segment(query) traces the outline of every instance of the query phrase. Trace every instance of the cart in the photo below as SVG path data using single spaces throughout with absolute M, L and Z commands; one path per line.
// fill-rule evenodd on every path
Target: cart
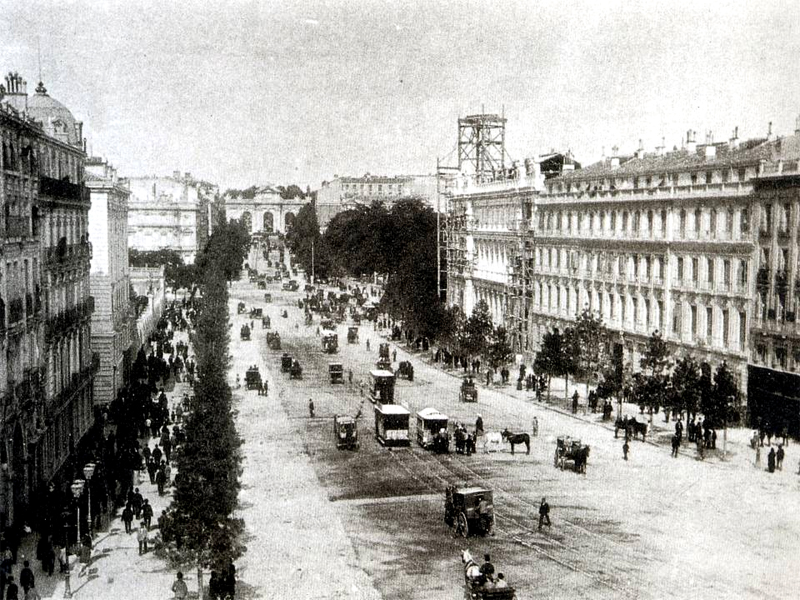
M 272 350 L 281 350 L 281 341 L 279 333 L 275 332 L 268 332 L 266 338 L 267 343 L 268 347 Z
M 251 319 L 262 318 L 263 314 L 263 309 L 259 307 L 260 308 L 252 308 L 249 313 L 249 316 Z
M 241 327 L 240 332 L 240 336 L 241 340 L 245 341 L 249 341 L 251 337 L 251 334 L 250 327 L 246 324 Z
M 557 438 L 557 443 L 554 456 L 554 467 L 564 470 L 568 466 L 568 462 L 573 464 L 569 465 L 577 472 L 585 472 L 586 463 L 588 458 L 589 450 L 589 445 L 582 445 L 581 439 L 574 439 L 568 436 L 561 436 Z
M 289 379 L 302 379 L 302 368 L 299 362 L 295 359 L 293 361 L 289 371 Z
M 379 403 L 375 405 L 375 435 L 378 442 L 384 446 L 410 446 L 409 434 L 408 430 L 409 426 L 410 412 L 401 406 L 392 404 L 381 404 Z
M 446 488 L 445 499 L 445 523 L 451 527 L 451 532 L 454 537 L 458 536 L 467 537 L 471 534 L 484 535 L 491 533 L 494 521 L 493 498 L 493 493 L 490 489 L 478 487 L 458 488 L 454 486 Z M 488 513 L 482 518 L 479 513 L 479 506 L 481 499 L 486 500 Z
M 239 302 L 237 305 L 237 314 L 242 314 L 246 312 L 246 306 L 244 302 Z
M 252 367 L 247 370 L 245 376 L 246 390 L 260 389 L 262 384 L 262 379 L 258 367 Z
M 337 449 L 343 449 L 358 450 L 360 446 L 358 439 L 357 421 L 352 417 L 340 415 L 334 415 L 334 433 L 336 441 Z
M 344 374 L 343 367 L 342 363 L 338 362 L 329 362 L 329 375 L 331 384 L 344 383 Z
M 449 448 L 449 437 L 447 433 L 448 423 L 448 417 L 434 408 L 425 408 L 417 413 L 417 441 L 420 446 L 426 449 L 432 449 L 445 454 Z
M 284 353 L 281 358 L 281 372 L 285 373 L 289 373 L 291 369 L 293 362 L 292 356 L 287 353 Z
M 461 402 L 478 402 L 478 390 L 472 377 L 468 376 L 462 380 L 459 397 Z
M 359 342 L 359 332 L 358 327 L 350 326 L 348 330 L 347 338 L 348 344 L 355 344 Z
M 392 372 L 384 370 L 371 370 L 370 374 L 372 378 L 372 387 L 370 391 L 370 399 L 373 403 L 384 404 L 393 404 L 395 396 L 394 394 L 395 388 L 395 378 Z
M 338 335 L 335 333 L 325 333 L 322 337 L 322 347 L 324 352 L 329 354 L 333 354 L 338 352 Z
M 267 303 L 271 303 L 272 301 L 272 297 L 270 293 L 265 293 L 264 296 L 264 301 Z
M 398 376 L 406 379 L 410 381 L 414 381 L 414 367 L 410 361 L 401 361 L 398 366 Z

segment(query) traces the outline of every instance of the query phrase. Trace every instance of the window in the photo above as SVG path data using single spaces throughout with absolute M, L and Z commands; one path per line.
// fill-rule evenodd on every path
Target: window
M 672 176 L 672 185 L 674 186 L 678 186 L 679 184 L 679 173 L 673 173 Z
M 743 208 L 741 212 L 741 220 L 740 229 L 742 233 L 748 233 L 750 229 L 749 214 L 749 208 Z
M 697 178 L 697 173 L 692 173 L 691 176 L 691 184 L 696 186 L 698 177 Z
M 711 184 L 713 181 L 713 172 L 711 171 L 707 171 L 705 177 L 706 175 L 706 184 Z
M 714 281 L 714 259 L 706 259 L 707 281 L 709 285 L 713 285 Z
M 639 177 L 634 177 L 633 181 L 633 185 L 634 189 L 638 189 L 639 187 Z
M 639 211 L 636 211 L 633 216 L 633 231 L 637 233 L 640 231 L 640 227 L 641 223 L 640 224 L 641 215 Z
M 628 228 L 628 212 L 624 211 L 622 215 L 622 230 L 623 232 L 627 232 Z
M 706 307 L 706 340 L 711 340 L 713 333 L 713 311 L 712 307 Z
M 747 324 L 746 313 L 743 311 L 739 311 L 739 348 L 745 350 L 746 346 Z
M 633 324 L 632 322 L 633 329 L 638 329 L 639 322 L 638 299 L 635 297 L 631 299 L 632 308 Z
M 717 225 L 717 213 L 716 209 L 711 209 L 710 214 L 710 222 L 709 226 L 710 232 L 712 238 L 716 237 Z
M 760 229 L 762 233 L 770 233 L 772 229 L 772 204 L 766 204 L 762 212 L 762 216 Z
M 681 331 L 681 318 L 682 304 L 679 302 L 675 304 L 673 316 L 672 330 L 674 334 L 680 337 Z
M 647 256 L 646 258 L 645 256 L 645 276 L 648 281 L 651 279 L 651 257 Z
M 727 183 L 729 181 L 730 177 L 730 171 L 729 169 L 725 169 L 721 172 L 722 176 L 722 181 L 723 183 Z
M 696 337 L 697 331 L 697 317 L 698 311 L 696 305 L 691 305 L 691 316 L 690 329 L 692 338 Z
M 687 219 L 686 211 L 682 208 L 679 214 L 679 218 L 680 236 L 685 238 L 686 222 L 686 217 Z
M 699 208 L 694 211 L 694 227 L 695 231 L 699 233 L 701 228 L 702 218 L 702 213 L 700 209 Z
M 661 229 L 662 235 L 666 235 L 667 221 L 667 211 L 662 209 L 660 214 L 661 220 Z
M 779 227 L 779 232 L 783 234 L 787 233 L 791 225 L 791 204 L 784 204 L 782 208 L 781 220 Z
M 729 344 L 729 312 L 726 308 L 722 312 L 722 320 L 723 346 L 728 348 Z
M 740 182 L 744 182 L 746 178 L 746 168 L 742 167 L 738 169 L 738 173 L 737 174 L 739 183 Z
M 682 282 L 683 280 L 683 258 L 681 257 L 677 257 L 677 278 L 678 282 Z
M 730 260 L 725 259 L 723 263 L 723 283 L 726 288 L 730 286 L 731 274 L 731 264 Z
M 692 279 L 695 284 L 698 282 L 699 262 L 700 261 L 696 258 L 692 258 Z
M 647 212 L 646 217 L 646 228 L 650 236 L 651 234 L 652 237 L 653 231 L 653 219 L 654 215 L 652 210 L 651 210 Z
M 779 367 L 785 369 L 787 365 L 787 349 L 784 347 L 775 347 L 775 357 Z
M 738 282 L 741 287 L 746 287 L 748 282 L 748 269 L 746 260 L 740 260 L 739 265 Z

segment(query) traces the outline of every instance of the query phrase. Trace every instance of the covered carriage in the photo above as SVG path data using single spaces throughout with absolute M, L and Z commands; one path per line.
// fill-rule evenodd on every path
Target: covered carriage
M 337 449 L 345 449 L 358 450 L 360 446 L 358 439 L 357 421 L 352 417 L 341 415 L 334 415 L 334 433 L 336 441 Z
M 452 486 L 446 489 L 445 496 L 445 522 L 451 529 L 453 536 L 459 536 L 467 537 L 471 534 L 479 534 L 484 535 L 491 532 L 494 520 L 493 492 L 489 489 L 480 487 L 470 487 L 460 488 Z M 480 504 L 483 499 L 486 503 L 484 516 L 480 514 Z
M 398 366 L 398 376 L 406 379 L 410 381 L 414 381 L 414 367 L 410 361 L 401 361 Z
M 302 379 L 302 368 L 298 360 L 294 359 L 290 368 L 289 373 L 289 379 Z
M 475 382 L 471 376 L 467 376 L 462 381 L 460 389 L 459 398 L 461 402 L 478 402 L 478 391 Z
M 358 327 L 352 326 L 348 328 L 348 332 L 347 337 L 348 344 L 353 344 L 358 343 L 359 339 L 359 332 Z
M 554 457 L 554 466 L 563 470 L 569 465 L 577 472 L 585 472 L 586 464 L 589 452 L 589 445 L 582 445 L 581 439 L 575 439 L 568 436 L 558 436 Z
M 251 338 L 251 331 L 249 326 L 245 324 L 241 327 L 240 332 L 240 336 L 241 340 L 245 341 L 249 341 Z
M 427 449 L 433 449 L 439 452 L 447 452 L 449 447 L 449 436 L 447 432 L 449 419 L 447 415 L 441 413 L 434 408 L 430 407 L 419 411 L 416 416 L 417 420 L 417 441 L 420 446 Z
M 338 352 L 338 334 L 331 332 L 329 333 L 325 333 L 322 337 L 322 348 L 325 353 L 332 354 Z
M 281 341 L 279 333 L 275 332 L 268 332 L 266 338 L 267 344 L 270 349 L 275 350 L 281 350 Z
M 343 366 L 341 362 L 329 362 L 329 376 L 331 384 L 344 383 L 344 373 Z
M 410 446 L 409 433 L 409 428 L 410 412 L 402 406 L 393 404 L 383 404 L 379 403 L 375 405 L 375 435 L 377 440 L 381 445 L 388 446 Z
M 251 367 L 246 371 L 245 378 L 246 390 L 260 389 L 262 384 L 262 378 L 259 369 L 256 367 Z
M 292 356 L 287 353 L 283 353 L 281 360 L 281 372 L 285 373 L 289 373 L 292 367 L 293 361 Z
M 370 390 L 370 399 L 373 403 L 384 404 L 393 404 L 395 397 L 395 377 L 392 372 L 378 369 L 370 371 L 372 379 L 372 386 Z

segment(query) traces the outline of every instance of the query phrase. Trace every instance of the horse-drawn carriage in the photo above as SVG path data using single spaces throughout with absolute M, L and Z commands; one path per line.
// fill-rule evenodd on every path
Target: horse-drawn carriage
M 384 446 L 410 446 L 409 433 L 409 426 L 410 412 L 402 406 L 393 404 L 385 404 L 377 403 L 375 406 L 375 435 L 378 442 Z
M 246 311 L 246 306 L 244 302 L 239 302 L 237 305 L 237 314 L 244 314 Z
M 347 338 L 348 344 L 354 344 L 358 343 L 359 339 L 359 334 L 358 327 L 350 326 L 348 330 Z
M 445 497 L 445 523 L 451 528 L 451 532 L 454 537 L 460 535 L 467 538 L 470 534 L 482 535 L 491 534 L 494 521 L 493 496 L 492 490 L 478 487 L 460 488 L 454 486 L 446 488 Z M 486 502 L 481 505 L 482 500 Z
M 329 375 L 331 384 L 344 383 L 344 375 L 343 366 L 341 362 L 329 362 Z
M 240 336 L 241 340 L 245 341 L 249 341 L 251 338 L 251 332 L 250 327 L 246 324 L 241 327 L 240 332 Z
M 465 583 L 465 600 L 515 600 L 516 596 L 515 589 L 507 584 L 499 573 L 497 581 L 487 581 L 486 575 L 481 572 L 481 568 L 473 558 L 469 550 L 462 550 L 462 562 L 464 571 Z
M 478 402 L 478 391 L 472 376 L 467 376 L 462 381 L 460 389 L 459 400 L 462 402 Z
M 332 354 L 338 352 L 338 334 L 331 332 L 329 333 L 325 333 L 322 337 L 322 348 L 325 353 Z
M 256 367 L 251 367 L 246 371 L 245 378 L 246 390 L 260 389 L 262 384 L 262 380 L 259 369 Z
M 269 316 L 265 315 L 266 316 L 262 316 L 261 320 L 262 324 L 262 329 L 270 329 L 271 325 L 271 320 Z
M 289 379 L 302 379 L 302 368 L 298 360 L 294 359 L 292 362 L 289 372 Z
M 370 399 L 373 403 L 384 404 L 394 404 L 395 377 L 392 372 L 378 369 L 370 371 L 372 379 L 372 387 L 369 395 Z
M 408 379 L 409 381 L 413 381 L 414 377 L 414 368 L 410 361 L 400 361 L 398 368 L 398 376 Z
M 615 438 L 617 438 L 619 430 L 623 430 L 626 434 L 626 438 L 631 438 L 636 439 L 640 433 L 642 437 L 642 441 L 645 441 L 648 427 L 646 423 L 638 422 L 634 416 L 630 418 L 627 416 L 617 418 L 615 422 Z
M 249 317 L 252 319 L 257 319 L 255 318 L 261 319 L 263 316 L 263 309 L 259 307 L 260 308 L 253 308 L 249 311 Z
M 323 319 L 321 322 L 321 326 L 323 330 L 326 330 L 333 331 L 336 329 L 336 325 L 334 323 L 332 319 L 326 318 L 328 319 Z
M 293 361 L 292 357 L 287 353 L 283 353 L 281 360 L 281 373 L 289 373 L 292 367 Z
M 568 462 L 571 462 L 575 472 L 581 473 L 585 473 L 590 449 L 589 445 L 582 445 L 580 439 L 574 439 L 568 436 L 561 436 L 557 438 L 557 443 L 554 456 L 554 466 L 563 470 L 566 468 Z
M 272 350 L 281 350 L 281 341 L 280 336 L 278 332 L 268 332 L 266 338 L 267 346 Z
M 357 421 L 352 417 L 340 415 L 334 415 L 334 432 L 336 441 L 337 449 L 345 449 L 358 450 L 360 446 L 358 439 Z
M 264 296 L 264 301 L 267 303 L 271 303 L 272 301 L 272 297 L 270 293 L 265 293 Z
M 437 410 L 433 408 L 426 408 L 417 412 L 417 441 L 422 448 L 431 449 L 438 453 L 445 453 L 449 452 L 448 417 Z

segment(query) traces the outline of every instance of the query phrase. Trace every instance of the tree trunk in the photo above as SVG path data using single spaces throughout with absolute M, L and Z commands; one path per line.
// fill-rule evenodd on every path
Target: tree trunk
M 551 399 L 550 393 L 551 391 L 551 377 L 552 376 L 548 375 L 547 382 L 547 402 L 550 403 Z
M 203 574 L 202 567 L 199 563 L 197 569 L 198 592 L 198 596 L 199 600 L 204 600 L 205 596 L 204 595 Z
M 565 380 L 565 401 L 569 402 L 568 385 L 568 377 L 569 377 L 567 373 L 566 372 L 564 376 Z

